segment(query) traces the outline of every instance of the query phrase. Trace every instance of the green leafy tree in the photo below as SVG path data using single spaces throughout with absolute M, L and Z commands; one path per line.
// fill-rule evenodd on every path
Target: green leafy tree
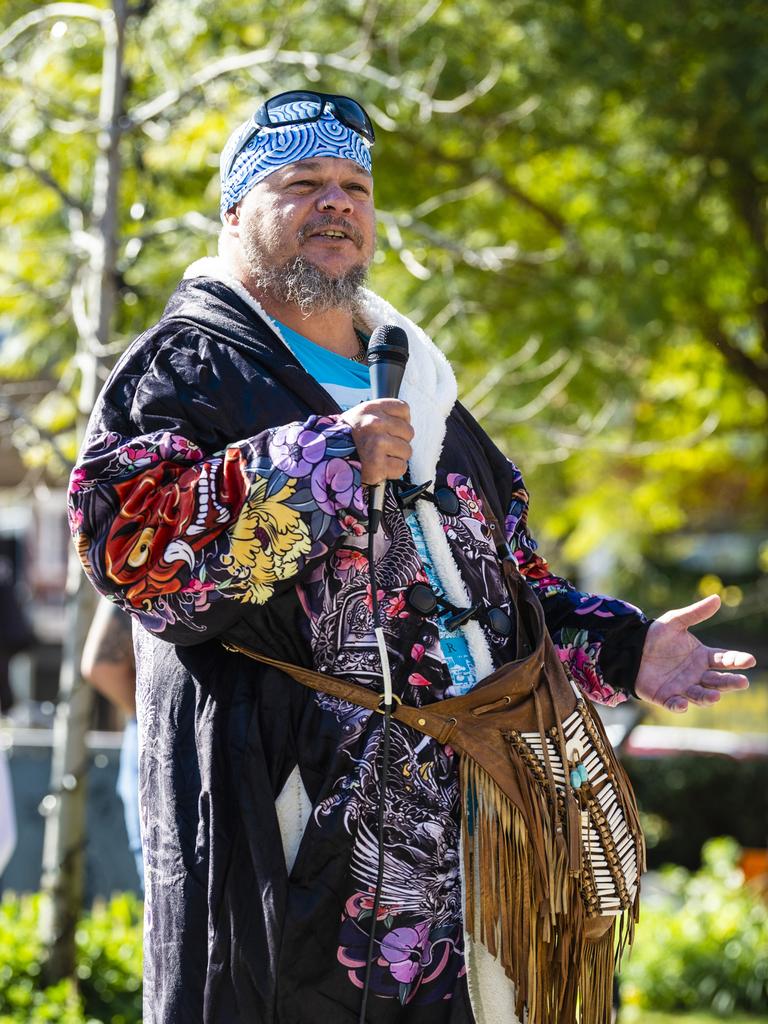
M 529 3 L 326 2 L 319 17 L 307 17 L 302 3 L 237 12 L 215 0 L 160 0 L 134 8 L 127 27 L 115 270 L 116 305 L 112 334 L 97 354 L 108 358 L 156 317 L 185 264 L 216 246 L 217 152 L 232 125 L 266 92 L 310 83 L 363 96 L 380 130 L 376 157 L 381 246 L 372 284 L 422 319 L 456 363 L 464 398 L 510 452 L 518 455 L 534 485 L 536 522 L 573 563 L 603 542 L 632 555 L 661 531 L 742 521 L 753 527 L 765 525 L 757 512 L 766 495 L 765 462 L 768 306 L 765 107 L 760 101 L 768 36 L 762 4 L 727 7 L 703 0 L 672 12 L 664 5 Z M 5 273 L 11 286 L 2 308 L 9 333 L 1 362 L 6 374 L 50 374 L 53 387 L 32 418 L 73 455 L 74 439 L 62 434 L 84 371 L 82 354 L 73 355 L 86 288 L 74 288 L 94 259 L 89 231 L 98 138 L 100 24 L 91 14 L 71 19 L 64 4 L 10 46 L 12 71 L 6 84 L 11 171 L 3 183 L 13 216 Z M 22 437 L 29 459 L 47 453 L 46 438 L 31 446 L 29 428 Z M 18 2 L 15 9 L 40 15 L 47 8 Z
M 2 129 L 0 196 L 8 213 L 0 247 L 0 410 L 28 462 L 62 478 L 76 451 L 78 427 L 117 354 L 156 317 L 187 263 L 216 249 L 218 152 L 230 130 L 266 94 L 308 84 L 361 97 L 377 125 L 376 180 L 381 242 L 372 277 L 373 286 L 421 322 L 455 362 L 464 401 L 524 468 L 534 496 L 533 521 L 560 565 L 602 550 L 643 578 L 643 561 L 660 535 L 687 527 L 764 529 L 768 390 L 767 109 L 762 101 L 768 65 L 768 12 L 757 1 L 727 6 L 708 0 L 682 5 L 554 1 L 325 0 L 319 8 L 299 0 L 240 7 L 214 0 L 156 0 L 45 4 L 6 0 L 0 37 Z M 76 647 L 86 614 L 75 623 L 63 693 L 77 694 Z M 23 402 L 10 392 L 32 378 L 49 384 L 45 397 Z

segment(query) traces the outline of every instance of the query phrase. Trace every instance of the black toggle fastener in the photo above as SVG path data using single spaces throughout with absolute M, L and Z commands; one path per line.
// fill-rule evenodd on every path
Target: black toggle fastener
M 409 609 L 425 617 L 431 616 L 437 609 L 440 603 L 437 596 L 428 585 L 421 583 L 415 583 L 407 591 L 405 597 L 406 604 Z
M 425 498 L 432 501 L 438 510 L 444 515 L 452 517 L 458 514 L 460 506 L 459 499 L 454 490 L 447 486 L 442 486 L 434 490 L 433 495 L 424 495 Z
M 485 607 L 479 602 L 466 609 L 458 608 L 442 596 L 438 595 L 426 584 L 416 583 L 409 588 L 404 597 L 408 609 L 424 617 L 429 617 L 435 614 L 448 616 L 444 623 L 447 629 L 454 631 L 474 618 L 484 623 L 498 635 L 506 638 L 513 634 L 513 623 L 509 615 L 499 606 Z
M 416 500 L 423 496 L 431 485 L 432 481 L 428 481 L 422 484 L 409 484 L 401 480 L 393 481 L 395 488 L 396 499 L 401 508 L 404 509 L 414 504 Z
M 509 615 L 500 607 L 495 606 L 485 609 L 485 617 L 491 629 L 499 635 L 505 637 L 511 636 L 513 631 L 513 622 Z
M 446 485 L 442 485 L 433 491 L 428 490 L 432 484 L 431 480 L 425 483 L 413 485 L 405 481 L 394 481 L 396 497 L 400 507 L 404 510 L 414 505 L 416 501 L 421 499 L 429 501 L 445 516 L 453 517 L 458 514 L 460 506 L 459 499 L 454 490 Z
M 465 609 L 459 609 L 445 619 L 445 625 L 448 630 L 455 631 L 471 619 L 477 617 L 482 607 L 480 604 L 475 604 L 470 607 Z

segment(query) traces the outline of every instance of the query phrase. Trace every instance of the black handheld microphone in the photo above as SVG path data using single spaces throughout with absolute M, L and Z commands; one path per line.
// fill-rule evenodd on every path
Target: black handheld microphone
M 368 347 L 367 357 L 370 369 L 371 395 L 372 399 L 397 398 L 408 357 L 408 340 L 406 332 L 400 327 L 395 325 L 381 325 L 373 331 Z M 374 534 L 380 525 L 386 482 L 371 487 L 369 498 L 369 531 Z

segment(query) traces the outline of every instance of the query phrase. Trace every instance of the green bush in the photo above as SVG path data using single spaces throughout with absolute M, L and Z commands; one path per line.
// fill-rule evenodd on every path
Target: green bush
M 0 905 L 0 948 L 3 952 L 0 968 L 0 1024 L 42 1024 L 49 1021 L 58 1024 L 138 1024 L 141 1020 L 141 904 L 131 893 L 114 897 L 108 904 L 97 906 L 80 921 L 76 934 L 77 956 L 77 981 L 66 979 L 53 986 L 41 988 L 43 948 L 38 936 L 41 895 L 16 896 L 6 895 Z
M 131 1024 L 142 1019 L 141 988 L 142 964 L 141 931 L 142 912 L 141 904 L 133 894 L 114 896 L 109 903 L 94 907 L 92 913 L 82 921 L 77 931 L 78 961 L 77 972 L 80 990 L 87 1016 L 103 1019 L 104 1024 Z
M 636 943 L 622 970 L 622 996 L 628 1008 L 674 1012 L 702 1010 L 728 1016 L 736 1012 L 760 1012 L 768 1003 L 768 906 L 747 886 L 737 865 L 739 847 L 731 838 L 707 842 L 702 852 L 703 868 L 694 875 L 679 867 L 665 869 L 660 875 L 670 896 L 643 905 Z M 42 947 L 37 934 L 41 896 L 5 897 L 0 905 L 0 1024 L 139 1024 L 141 1017 L 141 903 L 129 894 L 114 897 L 108 904 L 95 907 L 77 926 L 77 984 L 69 979 L 47 988 L 40 988 Z
M 702 851 L 703 869 L 693 874 L 680 867 L 665 868 L 660 874 L 667 890 L 675 895 L 643 906 L 635 946 L 622 968 L 622 994 L 627 1004 L 655 1010 L 676 1011 L 707 1010 L 726 1017 L 736 1011 L 759 1012 L 768 1005 L 768 908 L 757 893 L 744 884 L 743 876 L 737 865 L 740 849 L 733 839 L 721 838 L 706 843 Z

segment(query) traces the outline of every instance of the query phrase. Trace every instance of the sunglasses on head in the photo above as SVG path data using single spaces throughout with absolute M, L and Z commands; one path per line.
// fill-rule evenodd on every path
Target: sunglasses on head
M 269 98 L 256 110 L 246 131 L 231 155 L 223 174 L 223 178 L 228 177 L 237 156 L 262 128 L 297 125 L 319 121 L 326 110 L 330 110 L 338 121 L 359 134 L 371 145 L 376 141 L 372 122 L 362 106 L 355 100 L 347 96 L 308 91 L 288 91 Z M 300 110 L 285 109 L 291 104 L 300 104 Z

